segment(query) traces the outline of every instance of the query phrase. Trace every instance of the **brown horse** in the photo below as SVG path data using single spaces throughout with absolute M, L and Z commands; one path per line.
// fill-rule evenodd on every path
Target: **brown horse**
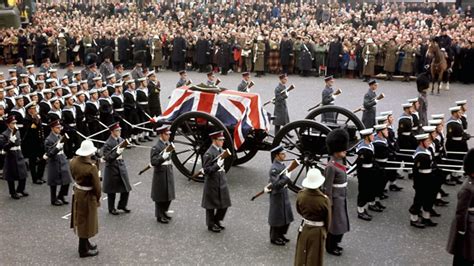
M 443 74 L 447 69 L 447 62 L 445 56 L 445 55 L 436 42 L 431 42 L 430 47 L 429 45 L 428 53 L 429 55 L 432 59 L 430 67 L 432 83 L 431 93 L 433 94 L 434 92 L 434 88 L 435 82 L 436 80 L 438 84 L 437 91 L 438 95 L 440 92 L 440 85 L 443 78 Z

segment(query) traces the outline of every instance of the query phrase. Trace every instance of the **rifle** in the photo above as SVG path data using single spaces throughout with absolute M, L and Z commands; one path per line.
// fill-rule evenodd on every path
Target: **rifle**
M 57 142 L 56 140 L 56 142 L 53 146 L 53 147 L 60 143 L 64 143 L 65 141 L 69 139 L 69 137 L 67 133 L 64 133 L 64 136 L 63 134 Z M 45 153 L 42 158 L 45 160 L 49 159 L 48 158 L 47 153 Z
M 278 177 L 285 173 L 286 171 L 290 172 L 297 168 L 300 164 L 300 163 L 298 160 L 294 159 L 290 164 L 290 165 L 283 170 L 283 171 L 278 174 Z M 251 201 L 253 201 L 257 198 L 265 193 L 264 189 L 256 194 L 251 198 Z M 264 188 L 271 189 L 271 183 L 268 183 Z
M 232 155 L 228 148 L 226 149 L 218 156 L 212 160 L 212 163 L 216 162 L 220 159 L 225 159 Z M 192 175 L 190 179 L 196 180 L 199 176 L 203 176 L 205 174 L 204 172 L 204 168 L 203 168 L 199 170 L 199 171 Z
M 215 86 L 219 86 L 218 85 L 221 81 L 218 77 L 215 84 Z
M 173 143 L 171 143 L 166 147 L 164 147 L 166 148 L 159 153 L 162 154 L 165 152 L 171 152 L 175 150 L 175 147 Z M 153 165 L 149 164 L 147 166 L 138 173 L 138 175 L 141 175 L 148 170 L 152 168 L 152 166 Z
M 338 89 L 331 95 L 332 97 L 337 96 L 342 93 L 342 90 L 340 89 Z M 307 111 L 310 111 L 317 108 L 322 105 L 322 100 L 321 102 L 314 106 L 308 109 Z
M 281 92 L 281 94 L 286 94 L 284 93 L 289 92 L 293 90 L 294 88 L 295 90 L 295 86 L 294 85 L 290 85 L 289 87 Z M 275 99 L 275 97 L 272 98 L 272 99 L 264 103 L 263 106 L 265 106 L 271 103 L 274 103 Z
M 381 94 L 374 98 L 373 100 L 381 100 L 385 98 L 385 97 L 384 93 L 381 93 Z M 360 107 L 354 110 L 353 113 L 360 112 L 358 111 L 363 111 L 366 109 L 362 106 L 360 106 Z
M 251 87 L 255 85 L 253 81 L 251 81 L 247 83 L 246 87 L 246 91 L 248 91 Z
M 107 156 L 111 154 L 113 152 L 118 148 L 125 148 L 130 144 L 131 144 L 128 139 L 124 139 L 124 140 L 111 149 L 107 155 Z

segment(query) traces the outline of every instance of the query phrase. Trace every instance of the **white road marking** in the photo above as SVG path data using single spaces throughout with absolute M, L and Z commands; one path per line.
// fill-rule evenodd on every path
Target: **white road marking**
M 136 183 L 133 185 L 136 186 L 142 183 L 141 181 Z

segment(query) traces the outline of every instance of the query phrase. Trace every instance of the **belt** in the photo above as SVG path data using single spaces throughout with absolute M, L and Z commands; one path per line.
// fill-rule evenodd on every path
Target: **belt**
M 16 124 L 17 128 L 21 128 L 25 125 L 21 124 L 17 124 L 17 126 Z
M 384 158 L 386 159 L 374 159 L 378 162 L 384 162 L 388 161 L 388 158 Z
M 452 137 L 452 140 L 457 141 L 462 141 L 462 137 Z
M 402 132 L 401 134 L 405 136 L 409 136 L 413 133 L 409 132 Z
M 324 226 L 324 222 L 320 221 L 311 221 L 303 218 L 303 224 L 306 225 L 318 227 L 320 227 Z
M 167 160 L 165 161 L 161 164 L 162 166 L 165 165 L 171 165 L 171 160 Z
M 57 155 L 64 154 L 64 151 L 62 150 L 58 152 Z
M 119 108 L 115 109 L 115 111 L 120 112 L 124 111 L 124 108 Z
M 333 187 L 336 188 L 342 188 L 347 187 L 347 183 L 348 184 L 346 181 L 345 183 L 337 184 L 333 184 Z
M 14 146 L 10 148 L 10 151 L 17 151 L 15 150 L 21 151 L 21 147 L 19 146 Z
M 428 174 L 432 173 L 432 169 L 418 169 L 418 172 L 424 174 Z
M 362 164 L 362 167 L 365 168 L 369 168 L 373 167 L 373 164 Z
M 73 127 L 77 126 L 76 125 L 76 123 L 70 123 L 72 124 L 68 124 L 68 126 Z
M 92 187 L 88 187 L 79 185 L 76 183 L 74 183 L 74 186 L 79 189 L 85 191 L 90 191 L 94 188 Z
M 145 105 L 149 103 L 147 102 L 138 102 L 138 104 L 143 105 Z

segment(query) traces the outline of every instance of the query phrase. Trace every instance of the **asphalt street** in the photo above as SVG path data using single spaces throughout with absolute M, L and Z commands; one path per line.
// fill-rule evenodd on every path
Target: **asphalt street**
M 225 230 L 217 234 L 209 232 L 205 224 L 205 211 L 201 208 L 202 184 L 189 181 L 176 170 L 175 174 L 177 198 L 171 205 L 173 221 L 166 225 L 157 223 L 154 214 L 154 205 L 150 197 L 152 170 L 138 177 L 138 171 L 148 164 L 150 150 L 145 148 L 134 148 L 125 151 L 124 155 L 133 189 L 130 195 L 129 207 L 133 212 L 116 216 L 108 214 L 104 195 L 99 213 L 99 233 L 92 241 L 98 244 L 100 255 L 94 258 L 80 259 L 77 252 L 78 240 L 69 226 L 70 205 L 57 207 L 49 205 L 49 188 L 45 185 L 33 185 L 30 177 L 27 182 L 29 197 L 16 200 L 10 199 L 6 182 L 0 181 L 0 265 L 25 264 L 44 264 L 53 265 L 86 263 L 93 264 L 107 264 L 228 265 L 291 265 L 293 261 L 298 227 L 301 219 L 294 208 L 295 220 L 291 225 L 287 237 L 292 240 L 284 247 L 270 245 L 267 218 L 269 200 L 267 194 L 252 202 L 251 196 L 262 189 L 268 180 L 268 172 L 271 165 L 269 152 L 260 152 L 248 163 L 232 168 L 228 174 L 232 204 L 224 221 Z M 340 258 L 325 254 L 326 265 L 449 265 L 453 259 L 445 250 L 450 224 L 455 211 L 457 187 L 445 187 L 450 205 L 436 209 L 443 216 L 433 219 L 440 224 L 435 228 L 419 229 L 410 227 L 408 210 L 414 195 L 411 181 L 406 179 L 398 183 L 405 188 L 400 192 L 390 192 L 384 203 L 388 208 L 382 213 L 373 213 L 374 218 L 370 223 L 357 219 L 356 210 L 357 180 L 351 179 L 348 186 L 349 192 L 348 200 L 351 229 L 343 238 L 344 253 Z M 305 78 L 290 75 L 289 82 L 297 87 L 290 95 L 288 103 L 291 122 L 306 117 L 307 109 L 319 102 L 324 84 L 321 78 Z M 406 83 L 380 81 L 378 93 L 384 92 L 386 98 L 378 103 L 377 112 L 392 110 L 396 116 L 402 113 L 401 103 L 417 95 L 415 82 Z M 429 113 L 445 113 L 448 118 L 449 109 L 456 100 L 467 99 L 471 106 L 474 93 L 474 85 L 451 84 L 451 91 L 442 91 L 441 96 L 429 95 Z M 334 88 L 341 88 L 344 93 L 336 99 L 336 104 L 352 110 L 360 106 L 368 86 L 360 80 L 346 79 L 336 79 Z M 261 78 L 253 78 L 255 85 L 252 92 L 260 93 L 263 102 L 271 98 L 279 79 L 274 75 L 267 75 Z M 178 73 L 160 72 L 158 76 L 162 86 L 161 100 L 164 108 L 178 79 Z M 232 73 L 226 76 L 219 76 L 224 88 L 235 89 L 240 81 L 240 74 Z M 205 74 L 193 72 L 188 74 L 195 84 L 206 79 Z M 468 114 L 470 125 L 474 124 L 473 113 L 470 109 Z M 294 207 L 295 193 L 289 193 Z M 272 112 L 274 107 L 268 106 L 267 110 Z M 6 71 L 6 67 L 1 67 L 0 71 Z M 151 146 L 156 140 L 145 145 Z

